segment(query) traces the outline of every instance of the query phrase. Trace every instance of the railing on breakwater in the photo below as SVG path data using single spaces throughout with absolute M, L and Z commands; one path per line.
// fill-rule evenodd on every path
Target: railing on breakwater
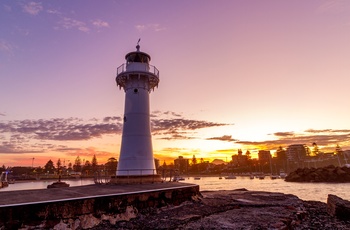
M 163 169 L 159 170 L 153 169 L 133 169 L 129 170 L 118 170 L 113 172 L 121 172 L 122 176 L 126 178 L 126 180 L 130 179 L 130 182 L 134 177 L 138 177 L 140 183 L 142 183 L 145 181 L 145 177 L 143 176 L 153 176 L 160 175 L 163 182 L 174 182 L 179 175 L 178 176 L 177 170 L 171 169 Z M 111 178 L 115 178 L 116 173 L 111 173 L 110 171 L 106 170 L 100 170 L 94 173 L 94 180 L 95 184 L 106 184 L 110 183 L 111 179 Z M 148 179 L 147 179 L 148 182 L 150 180 Z M 151 172 L 153 173 L 148 173 Z

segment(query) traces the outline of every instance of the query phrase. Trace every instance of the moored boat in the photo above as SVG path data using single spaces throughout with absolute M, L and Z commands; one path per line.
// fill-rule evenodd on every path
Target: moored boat
M 273 179 L 277 179 L 280 178 L 276 175 L 271 175 L 270 178 Z
M 259 180 L 263 180 L 265 177 L 265 175 L 260 175 L 258 176 Z
M 56 188 L 69 187 L 70 185 L 65 182 L 63 182 L 61 181 L 61 177 L 60 175 L 58 181 L 51 184 L 47 186 L 48 190 L 50 188 Z
M 186 179 L 183 177 L 179 176 L 175 176 L 173 179 L 174 182 L 180 181 L 184 181 Z
M 228 175 L 230 176 L 226 176 L 225 179 L 236 179 L 236 176 L 232 175 Z
M 69 187 L 70 185 L 65 182 L 64 182 L 59 181 L 55 182 L 47 186 L 47 188 L 56 188 Z

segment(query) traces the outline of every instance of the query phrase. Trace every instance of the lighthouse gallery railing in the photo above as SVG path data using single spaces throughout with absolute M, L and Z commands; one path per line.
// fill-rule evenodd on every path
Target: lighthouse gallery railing
M 158 79 L 159 77 L 159 71 L 155 66 L 151 65 L 144 65 L 144 69 L 140 69 L 137 71 L 142 71 L 151 73 L 157 77 Z M 126 72 L 126 65 L 125 63 L 121 65 L 117 68 L 117 76 L 122 73 L 125 72 Z

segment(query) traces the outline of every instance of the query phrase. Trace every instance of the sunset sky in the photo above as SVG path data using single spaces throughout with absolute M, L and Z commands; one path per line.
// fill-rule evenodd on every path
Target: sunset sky
M 117 87 L 115 82 L 116 68 L 125 62 L 125 54 L 134 50 L 139 37 L 141 50 L 151 55 L 151 63 L 160 70 L 160 87 L 151 93 L 151 115 L 154 156 L 162 161 L 169 161 L 178 156 L 225 160 L 240 149 L 257 153 L 258 149 L 274 150 L 279 146 L 286 147 L 291 144 L 306 144 L 311 148 L 314 141 L 324 152 L 333 151 L 338 143 L 343 150 L 350 150 L 350 0 L 297 0 L 289 1 L 267 0 L 222 0 L 218 1 L 198 0 L 165 1 L 161 0 L 140 1 L 56 0 L 49 1 L 1 0 L 0 5 L 0 165 L 11 166 L 42 166 L 50 159 L 57 163 L 58 157 L 67 164 L 77 157 L 90 161 L 95 153 L 99 163 L 105 163 L 109 157 L 119 158 L 124 107 L 124 92 Z

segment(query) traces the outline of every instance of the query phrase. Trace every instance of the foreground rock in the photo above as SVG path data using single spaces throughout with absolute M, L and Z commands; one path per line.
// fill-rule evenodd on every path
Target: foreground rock
M 338 218 L 339 219 L 350 221 L 350 201 L 344 200 L 334 195 L 329 194 L 327 200 L 327 205 L 328 213 L 333 216 Z
M 273 193 L 242 190 L 224 191 L 213 191 L 201 192 L 203 197 L 195 196 L 192 201 L 188 201 L 176 206 L 167 206 L 160 208 L 148 208 L 141 210 L 134 210 L 134 216 L 128 220 L 116 222 L 105 221 L 101 224 L 91 229 L 350 229 L 350 222 L 338 219 L 327 212 L 327 204 L 321 202 L 311 201 L 303 201 L 293 195 L 278 193 Z
M 332 165 L 329 166 L 321 168 L 298 168 L 297 170 L 290 173 L 288 175 L 285 179 L 285 181 L 292 182 L 338 182 L 336 183 L 350 182 L 350 168 L 343 166 L 345 167 L 336 167 Z

